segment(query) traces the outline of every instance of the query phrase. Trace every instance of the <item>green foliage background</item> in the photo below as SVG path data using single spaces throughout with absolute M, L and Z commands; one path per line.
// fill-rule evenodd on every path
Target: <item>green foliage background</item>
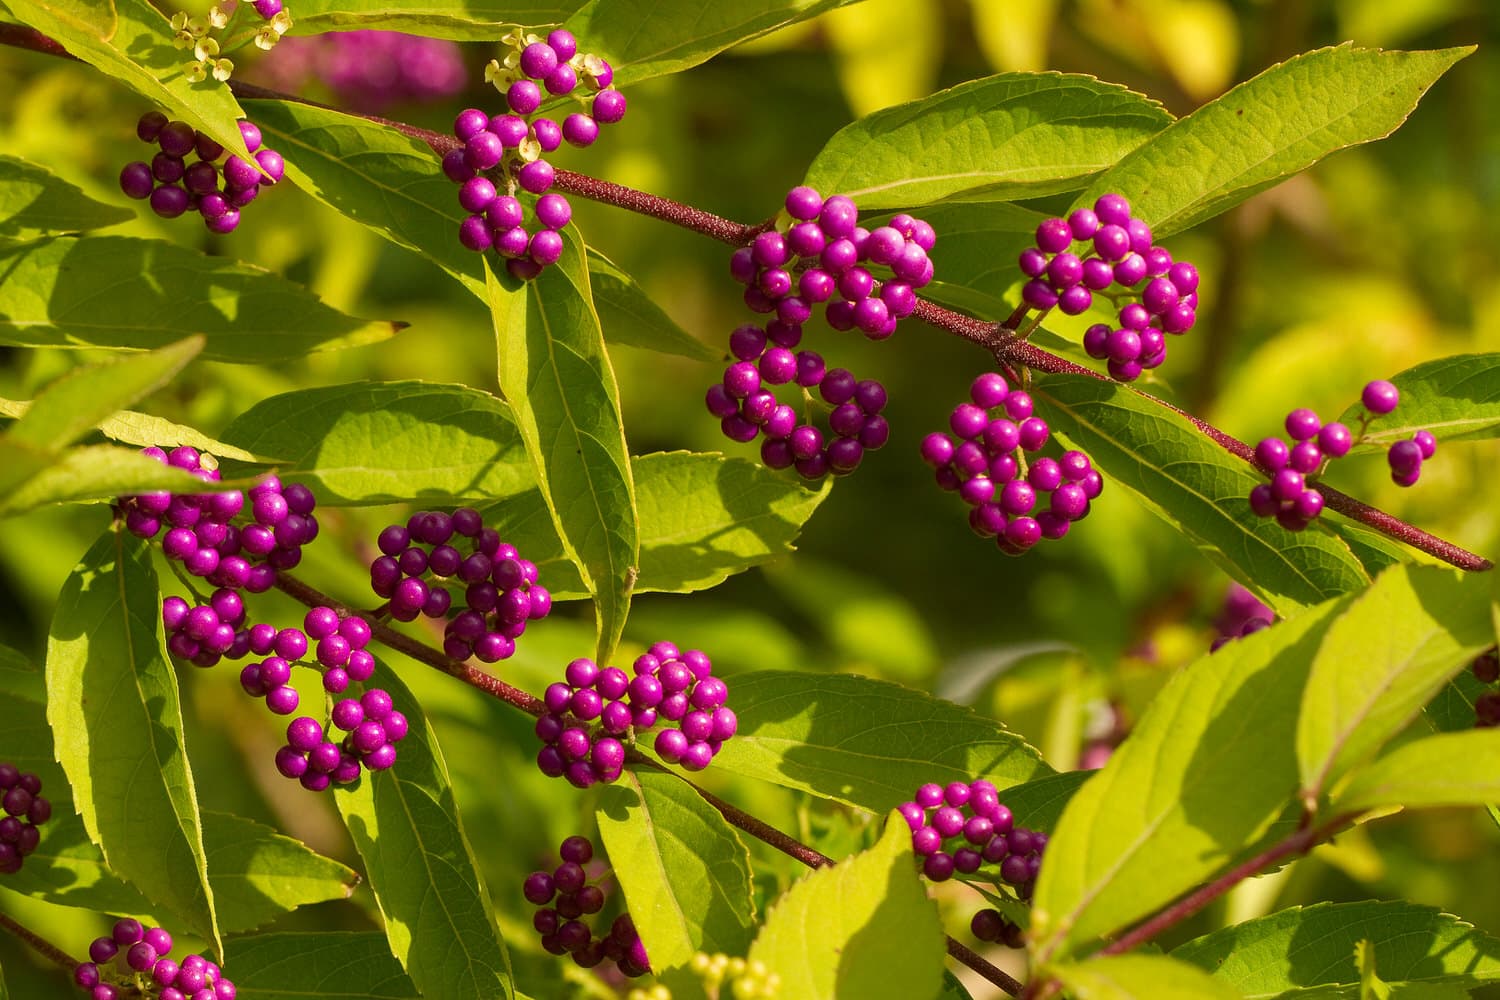
M 631 115 L 592 150 L 558 156 L 564 165 L 750 222 L 770 215 L 830 135 L 858 115 L 996 70 L 1045 68 L 1090 73 L 1158 98 L 1178 116 L 1276 61 L 1327 43 L 1428 48 L 1477 43 L 1480 49 L 1442 79 L 1391 140 L 1349 151 L 1166 243 L 1203 270 L 1208 307 L 1148 388 L 1248 441 L 1276 431 L 1286 410 L 1304 404 L 1332 419 L 1366 382 L 1441 355 L 1500 350 L 1500 258 L 1493 233 L 1500 197 L 1500 12 L 1475 0 L 1125 3 L 871 0 L 740 47 L 692 71 L 627 86 Z M 629 649 L 663 638 L 708 650 L 726 674 L 769 668 L 866 673 L 967 701 L 1028 737 L 1057 769 L 1068 769 L 1112 702 L 1133 720 L 1171 672 L 1204 649 L 1227 582 L 1184 538 L 1119 489 L 1110 488 L 1067 540 L 1011 561 L 969 532 L 956 500 L 934 488 L 915 454 L 921 435 L 941 427 L 985 359 L 970 346 L 911 322 L 888 344 L 824 353 L 889 386 L 892 443 L 829 494 L 790 555 L 696 595 L 638 594 L 624 636 Z M 257 202 L 230 240 L 139 212 L 111 233 L 168 239 L 277 270 L 352 315 L 410 323 L 393 340 L 264 367 L 198 360 L 149 401 L 148 411 L 217 434 L 251 406 L 287 390 L 372 378 L 463 382 L 495 391 L 495 334 L 483 305 L 423 256 L 398 249 L 285 184 Z M 527 720 L 429 672 L 397 661 L 398 671 L 434 720 L 519 979 L 539 998 L 587 989 L 572 968 L 560 982 L 535 944 L 517 887 L 591 811 L 573 790 L 536 773 Z M 1251 883 L 1180 931 L 1176 940 L 1299 902 L 1377 896 L 1437 905 L 1500 933 L 1500 854 L 1487 816 L 1455 809 L 1358 829 L 1288 872 Z M 0 151 L 47 165 L 100 201 L 126 206 L 114 177 L 141 149 L 132 128 L 144 105 L 87 67 L 0 48 Z M 351 865 L 357 860 L 328 796 L 310 796 L 271 771 L 278 725 L 244 699 L 225 669 L 179 673 L 201 806 L 257 819 Z M 722 249 L 690 233 L 574 198 L 575 218 L 588 241 L 637 279 L 682 327 L 716 353 L 743 315 Z M 1392 487 L 1378 455 L 1340 462 L 1334 485 L 1489 557 L 1500 551 L 1500 521 L 1491 488 L 1497 441 L 1445 445 L 1411 492 Z M 46 509 L 0 521 L 0 641 L 40 660 L 62 582 L 108 518 L 104 505 Z M 703 411 L 701 392 L 719 373 L 711 362 L 626 348 L 613 351 L 630 451 L 719 450 L 741 455 Z M 299 572 L 338 596 L 359 601 L 374 534 L 397 510 L 338 508 Z M 709 777 L 747 809 L 838 854 L 864 845 L 856 818 L 824 803 L 767 785 Z M 594 644 L 592 614 L 570 603 L 529 634 L 500 674 L 535 692 Z M 90 352 L 0 349 L 0 397 L 28 399 Z M 369 931 L 376 901 L 361 885 L 352 900 L 304 907 L 273 928 Z M 6 891 L 5 904 L 78 954 L 101 925 Z M 56 982 L 1 938 L 0 960 L 15 996 L 44 995 Z M 800 872 L 756 844 L 757 898 L 771 898 Z M 443 130 L 461 103 L 398 109 L 393 116 Z M 471 102 L 498 103 L 477 81 L 488 48 L 470 45 Z M 953 927 L 978 905 L 974 896 L 940 892 Z M 298 613 L 289 601 L 267 595 L 286 623 Z M 1044 212 L 1067 207 L 1065 195 L 1033 205 Z M 988 290 L 1014 302 L 1016 286 Z

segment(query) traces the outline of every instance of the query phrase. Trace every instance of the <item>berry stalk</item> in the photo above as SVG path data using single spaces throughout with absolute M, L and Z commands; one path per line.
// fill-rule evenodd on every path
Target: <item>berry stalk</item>
M 554 184 L 559 190 L 653 217 L 734 246 L 746 245 L 754 236 L 773 227 L 770 220 L 753 226 L 739 223 L 672 200 L 573 172 L 557 170 Z M 1001 364 L 1025 366 L 1041 372 L 1079 374 L 1101 379 L 1105 377 L 1015 337 L 1024 307 L 1002 323 L 981 321 L 919 298 L 913 314 L 929 324 L 985 347 Z M 1315 488 L 1323 495 L 1327 507 L 1398 541 L 1466 571 L 1486 571 L 1495 567 L 1489 560 L 1334 489 L 1320 484 Z M 58 42 L 28 27 L 0 23 L 0 44 L 73 59 Z M 1231 454 L 1257 466 L 1251 447 L 1203 420 L 1146 393 L 1145 397 L 1186 417 L 1195 427 Z M 426 143 L 440 156 L 461 147 L 455 137 L 372 115 L 358 115 Z M 295 96 L 233 80 L 228 85 L 237 97 L 277 99 L 321 107 L 327 106 Z M 452 673 L 448 666 L 432 664 Z
M 52 962 L 71 972 L 77 964 L 77 960 L 64 951 L 4 913 L 0 913 L 0 926 Z

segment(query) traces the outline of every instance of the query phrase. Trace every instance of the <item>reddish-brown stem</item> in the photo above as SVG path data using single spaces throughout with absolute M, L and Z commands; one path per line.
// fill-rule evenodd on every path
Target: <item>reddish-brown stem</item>
M 558 170 L 553 185 L 559 190 L 649 216 L 733 245 L 742 245 L 771 226 L 771 221 L 755 225 L 739 223 L 672 200 L 571 171 Z M 1081 375 L 1105 380 L 1105 376 L 1012 336 L 1025 307 L 1001 324 L 981 321 L 921 299 L 914 314 L 924 322 L 985 347 L 1002 364 L 1017 365 L 1043 372 Z M 1328 508 L 1461 569 L 1476 571 L 1493 569 L 1493 562 L 1322 484 L 1318 484 Z M 68 55 L 57 42 L 29 28 L 0 23 L 0 43 L 62 57 Z M 1255 464 L 1250 447 L 1206 422 L 1144 392 L 1141 397 L 1181 414 L 1210 439 L 1235 456 Z M 456 137 L 380 117 L 358 116 L 390 127 L 429 146 L 441 155 L 459 147 Z M 324 107 L 304 98 L 237 81 L 229 81 L 232 92 L 241 97 L 283 100 Z
M 0 926 L 54 963 L 71 972 L 81 962 L 58 947 L 24 926 L 8 915 L 0 913 Z

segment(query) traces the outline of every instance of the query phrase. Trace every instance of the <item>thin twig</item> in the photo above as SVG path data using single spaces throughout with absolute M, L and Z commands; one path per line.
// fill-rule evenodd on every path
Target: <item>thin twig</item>
M 44 938 L 24 926 L 7 914 L 0 913 L 0 926 L 54 963 L 71 972 L 80 964 L 78 960 Z

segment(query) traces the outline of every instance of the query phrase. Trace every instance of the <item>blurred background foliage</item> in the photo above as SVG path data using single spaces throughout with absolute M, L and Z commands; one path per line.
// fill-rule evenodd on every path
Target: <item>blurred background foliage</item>
M 1181 115 L 1282 58 L 1343 40 L 1380 47 L 1481 46 L 1438 84 L 1392 139 L 1344 153 L 1169 243 L 1175 256 L 1196 261 L 1206 277 L 1203 321 L 1147 390 L 1178 401 L 1244 440 L 1275 433 L 1289 408 L 1308 404 L 1330 419 L 1356 398 L 1363 382 L 1448 353 L 1500 350 L 1500 266 L 1493 224 L 1500 198 L 1500 6 L 1477 0 L 870 0 L 743 46 L 697 69 L 630 88 L 630 118 L 587 154 L 564 149 L 558 163 L 750 222 L 771 215 L 827 137 L 856 116 L 1006 69 L 1081 72 L 1133 87 Z M 1170 527 L 1115 488 L 1065 540 L 1011 560 L 969 532 L 958 500 L 935 489 L 915 452 L 985 366 L 971 346 L 909 322 L 892 342 L 859 348 L 813 336 L 817 349 L 890 387 L 891 444 L 833 490 L 792 556 L 699 595 L 638 597 L 626 640 L 643 646 L 661 637 L 708 650 L 727 675 L 766 668 L 871 673 L 969 702 L 1028 736 L 1060 770 L 1121 735 L 1170 673 L 1206 650 L 1229 582 Z M 396 340 L 272 369 L 199 363 L 145 408 L 213 433 L 254 402 L 290 388 L 364 379 L 420 378 L 498 388 L 490 319 L 479 303 L 437 270 L 283 184 L 227 240 L 141 212 L 125 231 L 187 243 L 279 271 L 354 314 L 410 322 Z M 537 998 L 604 993 L 598 979 L 539 953 L 518 883 L 589 819 L 577 792 L 536 772 L 528 720 L 410 662 L 396 665 L 435 720 L 522 984 Z M 1401 896 L 1441 906 L 1500 933 L 1500 854 L 1489 818 L 1471 811 L 1432 814 L 1363 827 L 1290 869 L 1247 885 L 1175 937 L 1313 899 Z M 86 67 L 3 49 L 0 63 L 0 149 L 45 164 L 99 199 L 125 205 L 115 175 L 142 150 L 133 133 L 139 100 Z M 242 699 L 232 670 L 183 671 L 189 735 L 202 806 L 258 817 L 340 859 L 357 861 L 327 797 L 307 794 L 271 769 L 280 724 Z M 744 315 L 723 248 L 656 222 L 573 199 L 585 237 L 635 276 L 684 328 L 717 347 Z M 1500 524 L 1484 471 L 1500 459 L 1497 442 L 1446 445 L 1415 491 L 1392 487 L 1379 457 L 1340 462 L 1334 485 L 1494 558 Z M 40 660 L 53 603 L 64 578 L 109 514 L 91 505 L 0 521 L 0 640 Z M 710 366 L 621 347 L 613 352 L 632 452 L 687 448 L 737 452 L 702 409 L 701 392 L 719 373 Z M 338 597 L 368 603 L 365 571 L 377 530 L 404 511 L 328 509 L 322 544 L 311 547 L 299 573 Z M 865 818 L 774 788 L 713 780 L 708 785 L 836 857 L 861 844 Z M 591 614 L 574 603 L 528 634 L 501 674 L 536 692 L 593 644 Z M 0 396 L 24 399 L 85 357 L 81 352 L 0 350 Z M 464 46 L 469 90 L 451 101 L 385 108 L 389 116 L 444 130 L 460 106 L 498 103 L 479 78 L 488 48 Z M 6 906 L 79 954 L 104 921 L 6 895 Z M 282 920 L 284 928 L 368 927 L 374 901 L 363 887 L 354 902 L 306 908 Z M 0 957 L 15 996 L 43 996 L 56 985 L 2 939 Z M 799 874 L 791 862 L 753 844 L 767 898 Z M 971 893 L 943 889 L 955 931 L 978 906 Z M 300 609 L 267 594 L 252 613 L 289 625 Z M 245 52 L 241 76 L 268 79 Z M 307 96 L 337 99 L 311 79 Z

